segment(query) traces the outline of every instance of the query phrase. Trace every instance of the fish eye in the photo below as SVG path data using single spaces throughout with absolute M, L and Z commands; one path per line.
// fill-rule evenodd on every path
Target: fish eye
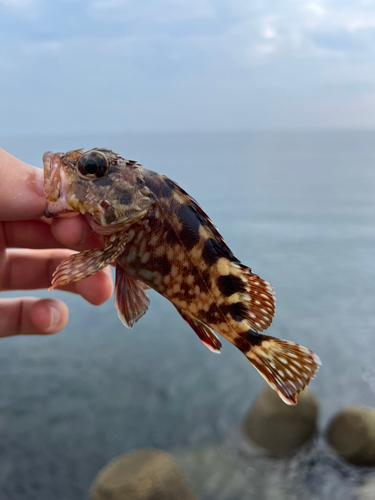
M 105 155 L 99 152 L 89 152 L 82 155 L 79 160 L 77 164 L 78 170 L 82 176 L 92 178 L 98 178 L 102 177 L 107 173 L 108 167 L 108 163 L 107 159 Z

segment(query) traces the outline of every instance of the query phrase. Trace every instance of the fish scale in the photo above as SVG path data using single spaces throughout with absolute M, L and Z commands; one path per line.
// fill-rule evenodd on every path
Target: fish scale
M 115 304 L 120 320 L 128 327 L 132 327 L 147 311 L 149 299 L 144 289 L 152 288 L 169 300 L 206 346 L 215 353 L 220 351 L 221 343 L 216 334 L 221 335 L 243 352 L 254 367 L 287 404 L 296 404 L 298 395 L 314 376 L 320 362 L 315 353 L 295 343 L 262 334 L 271 324 L 275 311 L 274 288 L 235 257 L 210 219 L 195 200 L 177 184 L 166 176 L 146 169 L 135 161 L 127 160 L 107 148 L 96 148 L 85 153 L 83 149 L 62 153 L 46 152 L 43 158 L 45 177 L 46 214 L 53 216 L 71 216 L 73 211 L 84 214 L 93 229 L 101 239 L 104 248 L 88 250 L 64 260 L 53 275 L 52 288 L 90 276 L 110 262 L 116 264 Z

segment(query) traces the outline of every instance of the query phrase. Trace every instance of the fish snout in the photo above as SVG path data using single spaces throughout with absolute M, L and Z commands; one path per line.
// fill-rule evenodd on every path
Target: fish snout
M 60 154 L 48 151 L 43 154 L 44 182 L 44 194 L 46 201 L 45 218 L 60 217 L 70 217 L 78 215 L 71 206 L 67 203 L 67 197 L 68 191 L 66 178 L 61 159 Z
M 60 174 L 61 162 L 59 157 L 51 151 L 48 151 L 43 154 L 44 183 L 44 193 L 47 200 L 53 202 L 57 201 L 60 195 Z

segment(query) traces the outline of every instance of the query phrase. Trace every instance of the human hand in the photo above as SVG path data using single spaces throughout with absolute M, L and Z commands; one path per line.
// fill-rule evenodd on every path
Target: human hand
M 45 201 L 43 195 L 43 171 L 22 162 L 0 149 L 0 291 L 37 289 L 50 287 L 53 272 L 61 261 L 72 253 L 70 249 L 81 250 L 101 246 L 99 241 L 81 215 L 71 219 L 56 219 L 51 221 L 42 218 L 45 211 Z M 45 334 L 54 333 L 62 329 L 68 321 L 68 308 L 64 303 L 53 298 L 43 299 L 24 297 L 0 300 L 0 337 L 21 334 Z M 60 288 L 79 294 L 92 304 L 99 305 L 110 297 L 113 286 L 110 270 L 106 269 L 84 280 Z

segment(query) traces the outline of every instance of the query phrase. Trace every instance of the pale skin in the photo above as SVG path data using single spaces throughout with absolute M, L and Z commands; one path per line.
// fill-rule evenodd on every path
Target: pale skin
M 0 291 L 42 289 L 50 287 L 52 274 L 60 262 L 75 250 L 79 251 L 100 246 L 99 241 L 81 215 L 71 219 L 44 219 L 45 203 L 43 196 L 43 170 L 26 164 L 0 149 Z M 68 308 L 63 302 L 52 297 L 40 299 L 29 297 L 7 299 L 0 299 L 0 337 L 24 334 L 53 334 L 64 328 L 68 320 Z M 106 269 L 93 276 L 60 288 L 64 290 L 79 294 L 93 305 L 100 305 L 111 296 L 113 285 L 110 270 Z

